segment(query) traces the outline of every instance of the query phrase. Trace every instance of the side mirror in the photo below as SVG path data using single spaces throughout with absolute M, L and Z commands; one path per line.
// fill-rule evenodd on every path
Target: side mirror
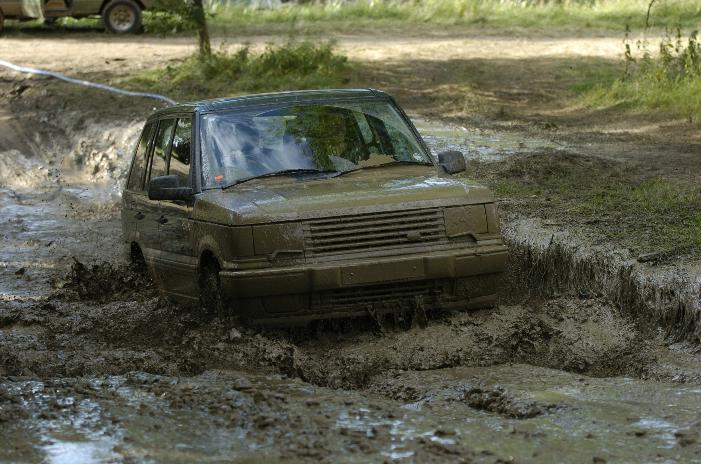
M 438 154 L 438 161 L 440 166 L 449 174 L 453 174 L 465 171 L 466 169 L 466 162 L 464 157 L 462 153 L 458 151 L 446 151 Z
M 190 200 L 193 193 L 191 187 L 180 187 L 179 177 L 175 175 L 170 175 L 166 176 L 161 176 L 151 179 L 148 186 L 148 195 L 150 200 L 161 200 L 186 201 Z

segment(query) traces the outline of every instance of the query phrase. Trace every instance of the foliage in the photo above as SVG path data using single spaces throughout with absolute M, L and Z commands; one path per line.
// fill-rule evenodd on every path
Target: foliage
M 193 55 L 180 64 L 142 73 L 131 79 L 128 83 L 132 88 L 147 89 L 168 95 L 179 100 L 194 100 L 217 97 L 245 92 L 254 92 L 337 87 L 347 82 L 350 69 L 346 57 L 336 52 L 331 42 L 317 44 L 306 41 L 297 42 L 289 41 L 280 45 L 268 44 L 262 52 L 255 52 L 247 45 L 231 53 L 221 50 L 208 57 Z
M 186 31 L 193 31 L 195 28 L 195 24 L 191 17 L 177 12 L 165 10 L 148 10 L 143 13 L 143 26 L 144 32 L 163 36 L 169 34 L 174 34 Z
M 701 46 L 695 31 L 685 38 L 682 33 L 678 26 L 673 33 L 667 32 L 659 44 L 657 53 L 652 53 L 648 40 L 640 40 L 633 45 L 626 34 L 624 46 L 624 74 L 610 85 L 597 87 L 585 98 L 591 106 L 617 106 L 625 108 L 652 110 L 660 110 L 671 115 L 686 117 L 690 119 L 701 117 Z
M 587 90 L 582 99 L 586 105 L 594 107 L 616 107 L 620 109 L 651 110 L 669 115 L 686 117 L 690 122 L 695 118 L 701 117 L 701 49 L 696 30 L 684 38 L 680 19 L 676 28 L 671 31 L 667 29 L 656 50 L 651 50 L 650 42 L 646 39 L 639 40 L 634 43 L 630 40 L 630 27 L 626 26 L 623 59 L 624 68 L 623 75 L 616 79 L 607 82 L 603 80 L 597 85 Z M 667 3 L 652 0 L 648 5 L 646 19 L 651 18 L 655 21 L 655 14 L 659 15 L 659 6 Z

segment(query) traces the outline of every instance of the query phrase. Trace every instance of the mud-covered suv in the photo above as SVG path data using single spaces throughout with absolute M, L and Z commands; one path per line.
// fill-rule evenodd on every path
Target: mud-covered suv
M 494 302 L 496 277 L 504 270 L 507 252 L 502 240 L 493 196 L 486 188 L 450 175 L 465 170 L 465 160 L 459 152 L 440 153 L 435 161 L 410 120 L 390 96 L 375 90 L 330 90 L 267 94 L 178 105 L 154 113 L 146 123 L 136 149 L 124 193 L 122 220 L 127 248 L 133 259 L 143 259 L 161 292 L 180 301 L 198 302 L 207 310 L 228 310 L 242 318 L 265 324 L 303 323 L 314 319 L 369 315 L 378 318 L 385 314 L 488 306 Z

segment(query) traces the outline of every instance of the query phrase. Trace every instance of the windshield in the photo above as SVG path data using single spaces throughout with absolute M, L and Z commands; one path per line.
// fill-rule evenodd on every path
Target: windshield
M 347 103 L 305 104 L 285 107 L 247 109 L 228 112 L 204 114 L 201 127 L 203 180 L 205 188 L 223 187 L 248 179 L 283 172 L 342 172 L 400 162 L 430 164 L 431 160 L 394 106 L 387 101 L 366 101 Z

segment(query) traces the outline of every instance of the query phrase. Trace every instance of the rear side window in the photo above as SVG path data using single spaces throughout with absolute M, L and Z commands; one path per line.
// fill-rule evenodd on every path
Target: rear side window
M 162 120 L 159 125 L 155 140 L 149 179 L 166 175 L 166 158 L 170 149 L 175 121 L 173 118 L 168 120 Z
M 169 164 L 169 175 L 175 175 L 179 176 L 180 186 L 190 186 L 190 179 L 189 172 L 191 153 L 192 123 L 191 117 L 186 119 L 179 119 L 177 123 L 173 140 L 171 154 Z
M 127 183 L 127 189 L 135 191 L 144 191 L 144 179 L 146 168 L 146 161 L 149 150 L 152 144 L 152 136 L 155 123 L 151 122 L 152 123 L 147 123 L 143 131 L 135 153 L 131 171 Z

